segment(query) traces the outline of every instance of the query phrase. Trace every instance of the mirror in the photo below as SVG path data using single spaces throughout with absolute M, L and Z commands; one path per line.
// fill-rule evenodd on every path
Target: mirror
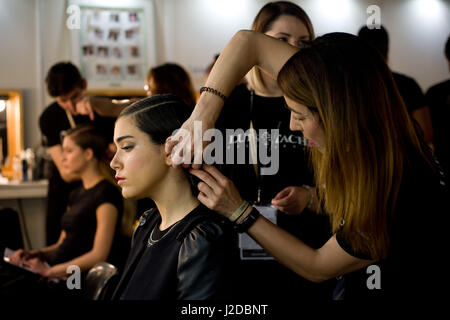
M 23 138 L 23 113 L 22 102 L 23 104 L 22 92 L 18 90 L 0 90 L 0 110 L 3 104 L 6 108 L 0 112 L 0 136 L 2 139 L 3 160 L 2 173 L 3 176 L 11 179 L 13 175 L 13 169 L 12 165 L 14 156 L 19 154 L 24 149 Z

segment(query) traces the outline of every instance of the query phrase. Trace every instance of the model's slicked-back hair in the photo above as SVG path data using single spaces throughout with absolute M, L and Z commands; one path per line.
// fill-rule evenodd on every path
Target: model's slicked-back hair
M 118 119 L 129 116 L 139 130 L 147 134 L 151 142 L 158 145 L 162 145 L 166 143 L 167 138 L 173 135 L 175 130 L 179 129 L 182 125 L 189 117 L 193 109 L 179 98 L 172 94 L 161 94 L 142 99 L 129 106 L 122 111 Z M 189 173 L 186 168 L 184 171 L 190 184 L 192 193 L 196 196 L 199 192 L 197 186 L 200 180 Z
M 172 135 L 175 130 L 181 127 L 184 122 L 188 119 L 192 111 L 192 108 L 179 98 L 173 94 L 160 94 L 139 100 L 126 108 L 120 113 L 119 118 L 125 116 L 130 116 L 133 120 L 136 126 L 143 132 L 147 134 L 153 143 L 158 144 L 164 144 L 167 138 Z

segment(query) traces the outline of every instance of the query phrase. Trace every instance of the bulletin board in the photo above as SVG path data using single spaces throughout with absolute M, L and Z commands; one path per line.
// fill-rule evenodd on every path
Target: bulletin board
M 154 13 L 153 1 L 99 1 L 67 0 L 67 15 L 79 14 L 79 23 L 75 26 L 67 27 L 70 33 L 71 45 L 71 59 L 78 67 L 88 82 L 88 89 L 93 90 L 139 90 L 143 87 L 148 69 L 155 64 L 156 59 L 155 40 Z

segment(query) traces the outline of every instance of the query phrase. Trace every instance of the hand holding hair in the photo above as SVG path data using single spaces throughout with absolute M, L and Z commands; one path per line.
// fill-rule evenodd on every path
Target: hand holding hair
M 198 196 L 199 201 L 212 210 L 213 210 L 226 217 L 231 216 L 242 204 L 243 200 L 233 182 L 227 178 L 216 168 L 210 165 L 203 165 L 201 169 L 190 169 L 190 173 L 202 180 L 198 185 L 200 192 Z

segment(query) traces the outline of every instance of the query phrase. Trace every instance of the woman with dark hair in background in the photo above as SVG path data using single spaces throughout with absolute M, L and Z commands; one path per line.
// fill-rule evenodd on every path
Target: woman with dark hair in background
M 198 300 L 230 297 L 232 284 L 233 265 L 237 257 L 231 239 L 231 225 L 220 216 L 201 205 L 196 196 L 198 192 L 190 174 L 181 168 L 172 168 L 171 158 L 165 155 L 164 149 L 165 141 L 191 114 L 191 108 L 173 94 L 154 96 L 140 100 L 122 111 L 116 123 L 114 137 L 117 151 L 110 165 L 116 172 L 116 177 L 125 198 L 150 198 L 156 203 L 156 208 L 148 210 L 141 216 L 140 223 L 133 237 L 132 248 L 123 274 L 114 294 L 113 299 L 152 300 Z
M 313 41 L 311 45 L 301 50 L 252 31 L 241 31 L 235 35 L 225 48 L 214 66 L 206 85 L 216 90 L 203 93 L 190 118 L 181 127 L 193 134 L 193 121 L 203 121 L 203 131 L 212 127 L 223 105 L 223 100 L 251 67 L 256 65 L 278 79 L 288 107 L 291 111 L 291 129 L 303 131 L 306 138 L 314 143 L 312 157 L 318 189 L 313 195 L 313 207 L 329 213 L 334 235 L 319 249 L 312 248 L 262 217 L 255 208 L 249 208 L 237 219 L 231 215 L 243 201 L 233 184 L 214 167 L 204 165 L 202 170 L 195 169 L 190 172 L 205 182 L 199 184 L 199 200 L 210 208 L 230 218 L 240 232 L 246 232 L 282 263 L 303 277 L 318 282 L 340 276 L 333 298 L 357 299 L 376 297 L 394 299 L 439 297 L 442 288 L 446 288 L 445 270 L 441 266 L 441 258 L 447 247 L 446 232 L 449 208 L 444 195 L 447 188 L 432 159 L 430 149 L 417 133 L 393 80 L 391 72 L 380 55 L 355 35 L 339 33 L 327 34 Z M 179 140 L 187 131 L 179 131 L 166 145 L 167 152 L 178 156 L 179 150 L 186 150 L 187 139 Z
M 176 95 L 188 105 L 193 108 L 196 102 L 196 96 L 189 74 L 180 65 L 173 63 L 167 63 L 150 69 L 147 76 L 147 82 L 146 86 L 147 95 L 150 96 L 158 94 L 165 94 L 170 93 Z
M 11 257 L 11 263 L 24 266 L 46 278 L 66 278 L 68 266 L 77 265 L 84 274 L 98 262 L 106 261 L 111 258 L 113 243 L 119 231 L 123 207 L 123 200 L 117 187 L 108 181 L 103 169 L 105 152 L 107 147 L 106 142 L 93 126 L 83 125 L 68 130 L 63 138 L 62 149 L 62 166 L 63 174 L 78 176 L 83 183 L 70 193 L 67 210 L 63 215 L 61 222 L 62 230 L 58 241 L 54 244 L 39 250 L 28 251 L 21 249 L 17 250 Z
M 416 80 L 406 75 L 395 72 L 391 70 L 394 81 L 404 101 L 409 114 L 417 123 L 421 129 L 425 141 L 434 149 L 434 133 L 430 113 L 430 109 L 426 100 L 425 96 L 422 91 Z M 366 26 L 363 26 L 358 32 L 358 36 L 365 41 L 381 54 L 388 65 L 389 43 L 389 36 L 387 30 L 382 26 L 379 28 L 370 29 Z

